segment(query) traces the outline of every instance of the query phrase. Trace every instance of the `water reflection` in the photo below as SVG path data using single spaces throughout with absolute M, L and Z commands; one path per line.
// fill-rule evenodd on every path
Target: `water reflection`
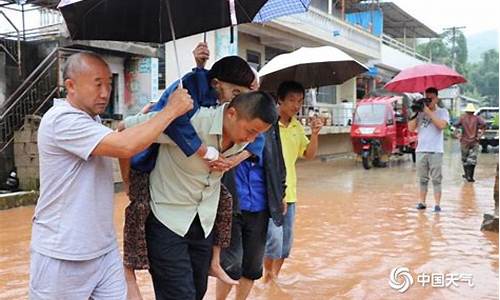
M 392 162 L 390 168 L 365 170 L 352 160 L 300 163 L 298 168 L 299 182 L 295 247 L 289 260 L 285 263 L 281 278 L 275 283 L 266 285 L 258 281 L 249 299 L 270 299 L 274 300 L 303 299 L 498 299 L 498 234 L 479 231 L 483 213 L 493 212 L 493 186 L 497 154 L 480 155 L 475 184 L 464 183 L 461 177 L 461 165 L 456 145 L 451 146 L 453 153 L 445 155 L 442 208 L 443 212 L 436 214 L 430 209 L 419 211 L 415 210 L 417 190 L 414 165 L 406 158 Z M 0 211 L 0 299 L 26 299 L 29 261 L 30 220 L 33 207 Z M 400 294 L 388 286 L 390 269 L 398 266 L 407 266 L 415 276 L 419 273 L 457 273 L 472 274 L 475 286 L 471 288 L 462 282 L 458 287 L 443 288 L 423 287 L 416 282 L 405 294 Z M 123 219 L 123 209 L 127 202 L 123 194 L 117 194 L 115 219 L 120 241 Z M 147 272 L 142 272 L 138 278 L 146 300 L 154 298 Z M 206 299 L 214 299 L 214 283 L 211 279 Z M 428 203 L 433 204 L 431 188 Z

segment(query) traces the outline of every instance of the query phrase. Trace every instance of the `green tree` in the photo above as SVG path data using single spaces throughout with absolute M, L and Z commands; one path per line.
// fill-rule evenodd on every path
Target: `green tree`
M 453 53 L 455 53 L 455 70 L 464 75 L 467 71 L 467 58 L 468 54 L 467 41 L 463 32 L 459 30 L 455 30 L 455 37 L 453 34 L 453 30 L 447 30 L 441 35 L 444 42 L 450 52 L 449 65 L 453 65 Z M 455 41 L 453 44 L 453 39 Z
M 417 52 L 425 56 L 430 57 L 432 62 L 452 66 L 453 62 L 453 53 L 455 53 L 455 68 L 459 73 L 464 74 L 467 72 L 467 42 L 463 33 L 459 30 L 455 30 L 455 37 L 453 38 L 453 30 L 447 30 L 440 35 L 440 37 L 429 42 L 417 45 Z M 456 41 L 453 47 L 453 39 Z
M 430 57 L 433 63 L 448 64 L 450 59 L 450 51 L 447 46 L 443 41 L 442 38 L 438 38 L 427 43 L 419 44 L 416 49 L 418 53 L 427 57 Z
M 499 88 L 498 84 L 499 80 L 499 55 L 498 51 L 494 49 L 490 49 L 481 55 L 481 61 L 477 64 L 470 66 L 469 80 L 479 94 L 485 97 L 489 105 L 494 106 L 498 106 L 499 94 Z

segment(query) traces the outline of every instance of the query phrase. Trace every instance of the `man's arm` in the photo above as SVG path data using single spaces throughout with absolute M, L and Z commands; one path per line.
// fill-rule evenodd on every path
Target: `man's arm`
M 311 123 L 311 130 L 312 132 L 309 144 L 306 149 L 304 153 L 304 158 L 308 160 L 311 160 L 315 158 L 317 151 L 318 147 L 319 133 L 322 127 L 322 123 L 321 119 L 317 118 L 315 118 Z
M 418 124 L 418 113 L 414 113 L 414 115 L 409 118 L 408 125 L 408 130 L 411 132 L 415 132 L 417 130 Z
M 127 195 L 129 194 L 129 189 L 130 183 L 129 179 L 130 171 L 130 160 L 127 158 L 119 158 L 119 160 L 120 170 L 124 186 L 124 190 Z
M 158 138 L 163 131 L 174 119 L 192 109 L 193 102 L 187 91 L 183 89 L 178 89 L 170 97 L 167 105 L 159 112 L 155 116 L 141 124 L 118 132 L 113 132 L 105 136 L 93 150 L 92 155 L 116 157 L 121 158 L 129 158 L 146 148 Z

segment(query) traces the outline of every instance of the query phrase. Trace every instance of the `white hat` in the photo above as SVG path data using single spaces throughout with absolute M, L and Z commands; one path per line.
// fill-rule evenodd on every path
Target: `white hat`
M 469 112 L 474 113 L 476 110 L 473 104 L 472 103 L 468 103 L 464 111 L 467 112 Z

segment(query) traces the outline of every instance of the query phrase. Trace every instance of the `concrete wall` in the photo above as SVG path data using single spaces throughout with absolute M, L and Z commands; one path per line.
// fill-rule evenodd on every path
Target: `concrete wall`
M 124 64 L 125 58 L 120 57 L 105 55 L 103 58 L 109 66 L 113 74 L 118 74 L 118 103 L 114 102 L 115 113 L 120 114 L 124 114 L 125 116 L 126 109 L 124 105 L 124 93 L 125 89 L 124 68 Z
M 418 59 L 386 45 L 382 44 L 381 49 L 381 55 L 380 62 L 376 64 L 383 66 L 396 70 L 400 70 L 417 65 L 422 64 L 427 62 Z
M 39 155 L 37 145 L 37 133 L 41 118 L 38 116 L 29 115 L 26 119 L 23 129 L 16 132 L 15 134 L 13 146 L 15 159 L 13 160 L 12 165 L 14 161 L 17 168 L 17 172 L 20 183 L 20 189 L 25 190 L 39 190 Z M 122 181 L 119 169 L 119 164 L 117 159 L 113 159 L 113 164 L 114 168 L 113 179 L 115 183 Z M 103 124 L 115 130 L 118 121 L 112 120 L 108 120 Z M 0 155 L 0 161 L 3 161 L 3 157 Z
M 177 45 L 181 75 L 191 71 L 196 65 L 194 59 L 192 52 L 198 43 L 203 41 L 203 34 L 199 34 L 177 40 Z M 165 44 L 165 77 L 166 87 L 179 78 L 178 76 L 177 67 L 173 43 L 173 41 Z M 215 61 L 215 31 L 206 32 L 207 37 L 206 37 L 209 50 L 211 55 L 206 67 L 209 69 Z
M 210 57 L 205 68 L 210 69 L 214 62 L 223 57 L 230 55 L 238 55 L 238 40 L 239 38 L 237 28 L 234 28 L 234 42 L 230 44 L 230 32 L 228 27 L 212 31 L 206 33 L 206 40 L 210 53 Z M 182 76 L 193 69 L 196 66 L 192 52 L 198 43 L 204 40 L 203 34 L 199 34 L 177 40 L 177 44 L 179 65 Z M 165 78 L 167 87 L 171 83 L 179 78 L 173 44 L 173 42 L 170 42 L 165 45 Z
M 9 173 L 14 167 L 15 166 L 14 159 L 14 149 L 13 144 L 10 144 L 4 151 L 0 152 L 0 187 L 5 181 Z
M 15 164 L 17 168 L 17 174 L 20 181 L 20 189 L 25 190 L 38 190 L 39 186 L 39 158 L 37 146 L 37 132 L 41 118 L 37 116 L 26 116 L 25 122 L 23 128 L 15 133 L 14 138 L 14 148 Z
M 238 33 L 238 55 L 246 60 L 247 58 L 247 50 L 249 50 L 260 53 L 261 64 L 261 68 L 264 64 L 266 59 L 265 56 L 265 46 L 261 43 L 259 38 L 246 34 L 242 33 Z
M 337 86 L 337 103 L 341 103 L 342 100 L 347 100 L 350 102 L 355 102 L 356 100 L 356 78 L 353 78 L 349 80 L 340 85 Z

